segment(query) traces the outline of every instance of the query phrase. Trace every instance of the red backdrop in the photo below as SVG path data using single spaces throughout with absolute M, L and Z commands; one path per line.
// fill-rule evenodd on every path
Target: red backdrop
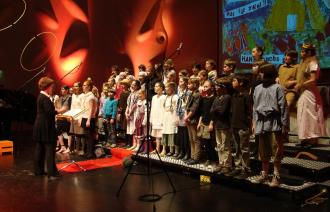
M 108 71 L 111 65 L 117 64 L 121 67 L 137 68 L 140 63 L 148 64 L 152 62 L 160 62 L 178 47 L 179 43 L 183 42 L 182 52 L 173 59 L 177 69 L 189 68 L 194 61 L 203 62 L 208 58 L 217 59 L 218 55 L 219 34 L 218 29 L 217 1 L 192 0 L 99 0 L 95 1 L 89 0 L 2 0 L 0 4 L 0 29 L 9 26 L 17 20 L 24 10 L 24 2 L 26 2 L 26 11 L 22 18 L 8 29 L 0 31 L 0 68 L 1 72 L 0 83 L 7 88 L 14 89 L 36 74 L 41 68 L 37 69 L 46 61 L 45 75 L 60 79 L 76 66 L 82 62 L 80 67 L 63 79 L 63 83 L 70 85 L 75 81 L 85 79 L 90 75 L 98 86 L 110 75 Z M 35 88 L 36 80 L 27 85 L 28 89 Z M 29 71 L 23 69 L 36 69 Z

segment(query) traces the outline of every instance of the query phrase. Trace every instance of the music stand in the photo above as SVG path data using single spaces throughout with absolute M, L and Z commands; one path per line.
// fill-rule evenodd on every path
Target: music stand
M 60 171 L 64 171 L 64 169 L 74 164 L 75 165 L 78 167 L 79 167 L 80 170 L 86 172 L 86 169 L 84 168 L 74 160 L 72 158 L 69 163 L 61 168 L 62 169 L 57 170 L 60 172 Z
M 86 172 L 86 169 L 84 168 L 73 159 L 68 158 L 70 162 L 58 170 L 59 171 L 64 171 L 64 169 L 72 165 L 76 165 L 80 170 Z M 73 116 L 65 115 L 58 115 L 56 116 L 57 120 L 59 120 L 66 121 L 70 123 L 70 127 L 69 128 L 73 125 L 74 120 Z M 73 129 L 75 128 L 73 127 L 72 127 Z M 79 112 L 78 114 L 80 114 Z

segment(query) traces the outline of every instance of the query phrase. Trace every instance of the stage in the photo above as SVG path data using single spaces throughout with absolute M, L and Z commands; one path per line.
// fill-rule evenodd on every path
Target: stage
M 31 131 L 26 131 L 16 137 L 14 155 L 5 155 L 0 157 L 0 211 L 111 211 L 153 211 L 153 203 L 146 203 L 138 200 L 139 196 L 150 192 L 150 182 L 146 176 L 129 175 L 118 199 L 115 195 L 127 171 L 121 164 L 109 167 L 71 173 L 62 172 L 62 179 L 48 182 L 47 177 L 34 176 L 32 170 L 33 166 L 34 144 L 31 140 Z M 165 160 L 165 168 L 167 169 L 177 191 L 174 195 L 171 191 L 171 187 L 165 175 L 161 173 L 153 176 L 154 192 L 162 196 L 161 200 L 155 203 L 156 211 L 265 211 L 265 209 L 273 211 L 328 211 L 330 206 L 329 201 L 318 206 L 305 206 L 302 210 L 301 206 L 302 200 L 319 191 L 321 185 L 317 182 L 310 180 L 302 190 L 293 191 L 283 188 L 271 189 L 266 185 L 252 185 L 246 181 L 239 181 L 193 167 L 188 167 L 181 164 L 173 164 Z M 146 158 L 141 155 L 138 164 L 133 167 L 134 171 L 142 172 L 146 171 L 146 165 L 141 161 Z M 200 183 L 200 175 L 211 176 L 211 183 Z M 162 172 L 155 159 L 152 167 L 155 172 Z M 72 159 L 79 161 L 84 161 L 82 157 L 67 155 Z M 324 186 L 330 185 L 325 181 Z M 59 156 L 57 163 L 61 163 Z M 302 180 L 296 176 L 295 180 Z
M 311 161 L 302 159 L 298 159 L 287 157 L 283 158 L 283 172 L 286 172 L 281 177 L 282 182 L 278 188 L 269 188 L 268 183 L 258 184 L 254 184 L 249 181 L 256 177 L 260 171 L 260 166 L 259 161 L 252 159 L 251 164 L 253 171 L 252 175 L 246 179 L 238 179 L 234 177 L 221 174 L 217 172 L 214 172 L 212 168 L 207 168 L 199 164 L 193 165 L 188 165 L 181 160 L 170 157 L 161 157 L 161 162 L 157 154 L 149 154 L 152 166 L 160 168 L 163 167 L 168 170 L 185 175 L 189 175 L 193 178 L 200 179 L 202 182 L 205 178 L 213 184 L 220 184 L 240 189 L 244 191 L 267 196 L 290 200 L 299 203 L 303 203 L 306 198 L 318 193 L 324 187 L 319 183 L 319 179 L 328 179 L 330 168 L 330 164 L 328 163 Z M 138 161 L 147 165 L 148 154 L 139 154 L 136 156 L 132 156 Z M 309 175 L 311 179 L 307 179 Z

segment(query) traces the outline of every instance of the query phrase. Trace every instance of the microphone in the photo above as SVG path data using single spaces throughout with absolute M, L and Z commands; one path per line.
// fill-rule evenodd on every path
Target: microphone
M 180 42 L 179 46 L 176 50 L 176 51 L 180 51 L 182 49 L 183 43 L 184 42 Z

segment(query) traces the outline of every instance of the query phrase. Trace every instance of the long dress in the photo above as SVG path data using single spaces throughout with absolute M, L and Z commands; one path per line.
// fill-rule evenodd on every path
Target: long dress
M 127 121 L 127 134 L 132 135 L 134 134 L 135 128 L 135 120 L 134 113 L 136 109 L 137 105 L 138 98 L 138 94 L 137 91 L 133 91 L 135 92 L 131 92 L 127 100 L 127 107 L 126 109 L 128 114 L 130 114 L 130 116 L 128 120 Z
M 308 139 L 320 137 L 325 135 L 325 129 L 323 111 L 323 106 L 322 101 L 319 90 L 315 82 L 311 85 L 303 88 L 300 96 L 297 103 L 297 113 L 298 135 L 298 139 Z M 302 79 L 301 83 L 307 81 L 310 77 L 311 73 L 316 73 L 318 79 L 320 68 L 315 58 L 310 58 L 303 62 L 300 66 L 299 72 Z
M 144 127 L 146 124 L 146 112 L 147 114 L 146 100 L 138 100 L 136 109 L 134 113 L 135 123 L 135 130 L 134 135 L 135 133 L 135 138 L 142 141 L 146 133 Z

